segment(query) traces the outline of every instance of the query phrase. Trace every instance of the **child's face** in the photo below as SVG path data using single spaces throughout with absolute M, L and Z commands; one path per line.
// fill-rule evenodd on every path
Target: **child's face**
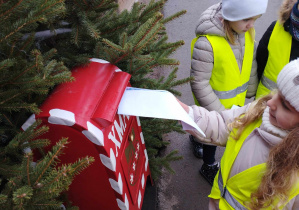
M 251 18 L 245 19 L 238 21 L 230 21 L 229 23 L 231 27 L 236 33 L 241 34 L 245 33 L 246 32 L 251 28 L 253 27 L 256 20 L 260 17 L 262 16 L 260 15 L 256 15 L 258 16 L 255 16 Z
M 272 97 L 272 99 L 267 102 L 267 104 L 270 108 L 269 112 L 270 116 L 270 120 L 271 124 L 277 127 L 287 130 L 294 128 L 299 125 L 299 114 L 294 107 L 292 107 L 288 101 L 286 101 L 282 94 L 279 92 Z

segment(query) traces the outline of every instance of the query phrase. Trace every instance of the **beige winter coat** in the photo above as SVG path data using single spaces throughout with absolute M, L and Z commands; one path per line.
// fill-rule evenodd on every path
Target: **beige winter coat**
M 259 164 L 266 162 L 271 148 L 281 142 L 282 138 L 277 136 L 286 136 L 286 131 L 279 129 L 271 124 L 269 120 L 269 113 L 267 108 L 264 113 L 262 119 L 262 123 L 260 127 L 255 129 L 245 140 L 234 162 L 229 175 L 231 177 L 247 169 Z M 237 117 L 246 112 L 249 108 L 253 108 L 254 103 L 235 109 L 226 110 L 221 112 L 212 111 L 208 111 L 202 107 L 196 106 L 189 107 L 189 114 L 206 135 L 204 139 L 199 132 L 195 130 L 187 131 L 191 134 L 199 141 L 206 144 L 211 144 L 221 146 L 225 146 L 230 132 L 229 131 L 227 125 Z M 299 209 L 299 196 L 295 196 L 287 205 L 283 210 Z M 218 200 L 211 199 L 209 209 L 211 210 L 218 209 Z
M 195 78 L 195 80 L 191 82 L 191 87 L 194 94 L 200 105 L 204 107 L 209 110 L 221 111 L 225 109 L 216 95 L 213 90 L 209 83 L 211 77 L 212 71 L 214 64 L 214 59 L 212 47 L 209 41 L 204 37 L 200 37 L 197 41 L 194 46 L 193 56 L 191 62 L 191 74 L 189 74 Z M 223 28 L 221 10 L 221 2 L 212 6 L 202 13 L 198 21 L 196 31 L 196 35 L 216 35 L 226 37 Z M 241 73 L 241 69 L 244 55 L 245 45 L 245 34 L 237 35 L 236 33 L 236 45 L 230 45 L 232 49 L 238 64 Z M 254 96 L 257 88 L 258 82 L 257 73 L 256 52 L 256 47 L 255 45 L 251 74 L 246 98 Z

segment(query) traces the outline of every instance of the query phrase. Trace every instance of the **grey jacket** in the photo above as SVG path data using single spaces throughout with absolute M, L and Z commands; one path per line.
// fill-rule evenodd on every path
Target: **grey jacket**
M 191 87 L 194 94 L 200 105 L 211 111 L 212 110 L 221 111 L 225 109 L 211 87 L 209 82 L 211 77 L 212 71 L 214 64 L 214 59 L 212 47 L 210 43 L 206 37 L 200 37 L 197 41 L 194 46 L 193 55 L 191 62 L 191 72 L 190 76 L 194 76 L 195 80 L 191 82 Z M 212 6 L 203 12 L 198 21 L 196 31 L 196 35 L 216 35 L 226 37 L 223 28 L 221 10 L 221 2 Z M 241 72 L 242 64 L 244 55 L 245 45 L 245 34 L 236 35 L 236 45 L 230 45 L 236 58 L 240 71 Z M 256 45 L 255 47 L 254 54 L 250 79 L 246 98 L 254 96 L 257 88 L 258 83 L 257 74 L 256 51 Z
M 269 113 L 267 108 L 263 114 L 261 126 L 255 129 L 245 140 L 232 166 L 229 177 L 231 177 L 249 168 L 267 161 L 269 154 L 271 148 L 281 142 L 282 138 L 277 136 L 286 136 L 286 131 L 279 129 L 271 124 L 269 120 Z M 206 138 L 202 137 L 198 131 L 194 130 L 188 130 L 189 133 L 196 137 L 197 140 L 203 143 L 216 145 L 225 146 L 230 132 L 229 131 L 227 125 L 237 117 L 244 113 L 249 109 L 253 107 L 254 102 L 239 108 L 227 110 L 220 112 L 212 111 L 208 111 L 202 107 L 196 106 L 189 107 L 189 114 L 206 135 Z M 299 209 L 299 196 L 297 195 L 285 206 L 284 210 Z M 217 200 L 212 199 L 209 208 L 210 210 L 219 209 Z

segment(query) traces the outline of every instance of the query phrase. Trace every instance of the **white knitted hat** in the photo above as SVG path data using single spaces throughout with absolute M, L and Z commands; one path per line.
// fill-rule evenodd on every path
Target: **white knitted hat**
M 267 8 L 268 0 L 222 0 L 222 15 L 225 20 L 233 21 L 237 21 L 249 18 L 265 13 Z
M 299 59 L 297 59 L 292 61 L 286 65 L 284 67 L 280 72 L 277 78 L 277 85 L 282 94 L 289 103 L 299 112 L 299 99 L 298 95 L 299 91 Z

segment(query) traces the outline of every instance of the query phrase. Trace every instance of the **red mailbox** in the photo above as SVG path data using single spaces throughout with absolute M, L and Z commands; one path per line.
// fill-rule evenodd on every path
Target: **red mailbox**
M 42 112 L 38 115 L 34 115 L 29 118 L 22 127 L 23 130 L 27 129 L 36 119 L 41 119 L 43 125 L 47 125 L 50 129 L 43 137 L 50 139 L 52 146 L 63 137 L 68 137 L 70 142 L 64 151 L 64 155 L 60 156 L 61 163 L 69 163 L 74 162 L 79 158 L 87 156 L 93 156 L 96 161 L 77 176 L 76 176 L 68 192 L 69 199 L 82 210 L 105 209 L 109 210 L 120 209 L 124 210 L 141 209 L 147 179 L 150 175 L 147 152 L 145 146 L 139 118 L 134 116 L 117 115 L 117 109 L 122 96 L 127 86 L 130 86 L 129 81 L 131 76 L 127 73 L 123 72 L 115 66 L 106 61 L 99 59 L 91 59 L 91 63 L 87 66 L 74 69 L 71 74 L 75 78 L 75 82 L 65 83 L 58 86 L 48 98 L 41 107 Z

